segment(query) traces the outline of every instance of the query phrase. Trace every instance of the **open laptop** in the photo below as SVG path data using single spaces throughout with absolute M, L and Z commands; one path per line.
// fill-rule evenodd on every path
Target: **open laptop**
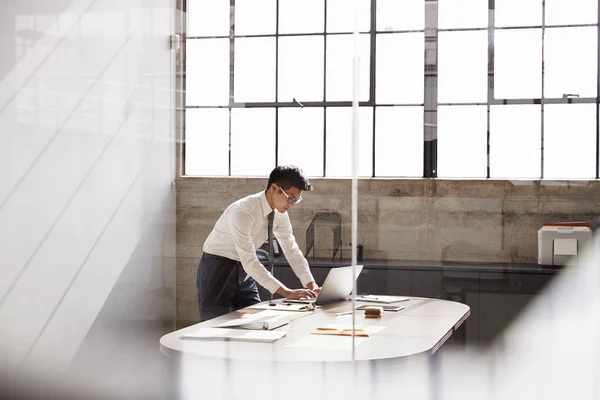
M 331 268 L 321 288 L 321 290 L 316 298 L 306 299 L 285 299 L 289 302 L 304 303 L 308 304 L 313 303 L 319 305 L 332 302 L 344 300 L 351 294 L 353 287 L 353 275 L 352 266 L 347 266 L 345 267 L 341 267 Z M 355 277 L 358 278 L 363 268 L 362 264 L 355 266 Z

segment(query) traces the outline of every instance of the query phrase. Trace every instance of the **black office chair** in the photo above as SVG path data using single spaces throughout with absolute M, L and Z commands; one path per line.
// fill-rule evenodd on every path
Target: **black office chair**
M 259 260 L 260 261 L 269 261 L 269 252 L 263 249 L 259 248 L 257 250 L 256 248 L 256 253 Z

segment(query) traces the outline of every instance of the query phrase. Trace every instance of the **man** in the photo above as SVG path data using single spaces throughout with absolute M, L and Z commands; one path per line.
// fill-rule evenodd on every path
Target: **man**
M 201 322 L 260 302 L 257 283 L 271 292 L 287 298 L 314 298 L 320 290 L 313 278 L 307 261 L 296 243 L 287 210 L 302 200 L 302 190 L 312 190 L 310 182 L 296 166 L 278 166 L 272 171 L 265 191 L 240 199 L 226 208 L 209 235 L 203 247 L 203 252 L 198 268 L 197 279 L 198 299 Z M 277 239 L 295 274 L 306 289 L 290 289 L 277 280 L 258 259 L 255 251 L 268 239 L 269 216 L 272 212 L 272 233 Z

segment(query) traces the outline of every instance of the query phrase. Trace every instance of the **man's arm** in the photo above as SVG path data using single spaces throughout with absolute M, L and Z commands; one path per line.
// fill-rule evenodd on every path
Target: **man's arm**
M 235 247 L 244 270 L 262 286 L 266 288 L 270 293 L 274 293 L 284 286 L 275 278 L 271 274 L 258 259 L 255 247 L 250 234 L 250 229 L 254 221 L 251 215 L 241 210 L 235 210 L 229 221 L 229 225 Z
M 293 290 L 288 288 L 275 278 L 271 274 L 258 259 L 256 254 L 256 250 L 249 232 L 253 222 L 252 216 L 243 211 L 237 210 L 230 220 L 230 228 L 233 238 L 234 244 L 244 270 L 260 284 L 272 293 L 276 293 L 286 298 L 316 297 L 316 293 L 308 289 L 301 289 Z
M 287 213 L 279 214 L 278 223 L 273 232 L 280 244 L 285 256 L 297 277 L 299 278 L 303 286 L 317 294 L 319 289 L 310 271 L 308 262 L 303 255 L 296 242 L 289 217 Z

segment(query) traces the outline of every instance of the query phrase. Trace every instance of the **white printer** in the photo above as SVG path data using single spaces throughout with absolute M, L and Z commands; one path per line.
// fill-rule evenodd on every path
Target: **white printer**
M 538 264 L 545 265 L 564 265 L 572 258 L 577 256 L 579 251 L 584 248 L 588 240 L 592 239 L 592 231 L 588 222 L 558 222 L 545 224 L 538 231 Z

